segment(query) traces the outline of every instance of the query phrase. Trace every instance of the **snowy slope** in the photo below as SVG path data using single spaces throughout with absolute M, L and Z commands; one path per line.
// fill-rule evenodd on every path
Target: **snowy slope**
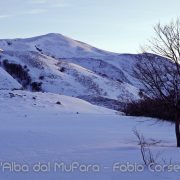
M 13 112 L 15 111 L 22 112 L 22 114 L 31 110 L 36 112 L 41 111 L 45 111 L 48 109 L 53 112 L 57 112 L 61 114 L 75 114 L 79 113 L 88 114 L 115 114 L 116 111 L 111 110 L 101 107 L 93 105 L 83 100 L 72 97 L 61 95 L 50 93 L 40 93 L 42 92 L 33 93 L 29 91 L 16 90 L 10 91 L 0 90 L 0 97 L 1 101 L 0 108 L 1 109 L 0 114 L 5 113 Z
M 110 65 L 106 68 L 98 68 L 97 66 L 97 71 L 94 71 L 92 66 L 97 65 L 98 61 L 92 61 L 89 66 L 84 67 L 77 64 L 79 63 L 73 63 L 66 59 L 56 59 L 40 53 L 32 51 L 5 51 L 2 55 L 0 59 L 1 64 L 6 58 L 11 63 L 20 64 L 25 67 L 26 65 L 29 70 L 29 74 L 32 80 L 36 82 L 42 82 L 42 87 L 43 91 L 62 94 L 72 96 L 81 96 L 81 97 L 89 95 L 94 96 L 99 96 L 118 100 L 124 102 L 134 99 L 138 99 L 138 88 L 128 83 L 128 81 L 118 69 Z M 102 73 L 108 73 L 108 67 L 112 75 L 114 72 L 114 78 L 105 75 Z M 43 76 L 43 79 L 38 79 Z
M 1 144 L 0 157 L 0 179 L 9 180 L 37 180 L 41 179 L 46 180 L 60 180 L 58 179 L 69 180 L 73 179 L 82 180 L 117 180 L 121 179 L 132 180 L 153 180 L 179 180 L 179 173 L 175 172 L 168 173 L 167 171 L 157 172 L 152 172 L 146 168 L 141 172 L 133 172 L 125 173 L 118 170 L 113 171 L 113 164 L 118 163 L 125 164 L 129 162 L 131 164 L 142 164 L 143 162 L 140 154 L 140 150 L 136 138 L 133 133 L 133 129 L 135 128 L 142 132 L 147 139 L 153 139 L 157 141 L 161 140 L 161 143 L 151 148 L 154 154 L 160 153 L 160 159 L 170 160 L 174 164 L 178 163 L 179 151 L 175 146 L 175 142 L 174 127 L 170 124 L 161 123 L 149 118 L 139 118 L 115 115 L 113 111 L 97 107 L 78 99 L 47 93 L 34 93 L 22 91 L 0 91 L 0 125 L 0 140 Z M 93 172 L 91 168 L 88 172 L 82 172 L 79 168 L 67 173 L 59 169 L 55 173 L 54 168 L 54 163 L 63 163 L 68 167 L 75 162 L 81 165 L 97 165 L 101 168 L 99 172 Z M 6 162 L 13 163 L 29 166 L 28 172 L 13 172 L 8 169 L 3 170 L 2 164 Z M 41 163 L 41 165 L 47 165 L 49 162 L 51 168 L 45 172 L 43 170 L 35 172 L 32 168 L 36 163 Z M 60 101 L 62 105 L 56 104 L 56 101 Z M 79 114 L 76 113 L 78 110 Z

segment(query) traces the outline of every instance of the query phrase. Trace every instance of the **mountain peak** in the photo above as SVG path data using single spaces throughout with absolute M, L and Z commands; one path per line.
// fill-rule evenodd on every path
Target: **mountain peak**
M 21 51 L 38 51 L 44 54 L 52 56 L 59 58 L 71 58 L 75 57 L 80 58 L 90 58 L 106 56 L 115 55 L 115 53 L 108 52 L 94 47 L 85 43 L 75 40 L 61 34 L 57 33 L 50 33 L 43 35 L 29 38 L 21 39 L 12 39 L 0 40 L 0 48 L 6 51 L 12 51 L 16 50 Z

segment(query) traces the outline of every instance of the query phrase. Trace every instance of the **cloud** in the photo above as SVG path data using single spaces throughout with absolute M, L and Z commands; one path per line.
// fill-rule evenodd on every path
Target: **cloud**
M 56 8 L 63 7 L 67 6 L 67 2 L 66 4 L 64 0 L 30 0 L 29 3 L 33 5 L 40 6 L 44 6 L 48 5 L 48 8 Z
M 60 3 L 55 3 L 50 6 L 53 8 L 58 8 L 67 7 L 68 5 L 68 4 L 61 2 L 62 3 L 58 2 Z
M 14 0 L 12 6 L 8 7 L 8 8 L 6 7 L 7 3 L 5 1 L 0 8 L 1 12 L 0 16 L 0 20 L 7 18 L 15 17 L 23 15 L 36 15 L 40 14 L 47 13 L 50 11 L 54 11 L 52 10 L 55 9 L 66 7 L 70 5 L 64 0 L 29 0 L 25 1 L 18 6 L 15 6 L 15 4 L 20 2 L 22 0 Z M 4 12 L 6 14 L 3 14 L 3 10 Z M 8 3 L 9 0 L 7 0 Z
M 61 8 L 66 7 L 69 5 L 66 3 L 62 1 L 64 0 L 31 0 L 27 3 L 31 3 L 31 6 L 30 6 L 28 11 L 28 8 L 24 14 L 27 14 L 32 15 L 45 13 L 53 9 L 54 8 Z
M 13 15 L 0 15 L 0 19 L 4 19 L 12 16 Z
M 47 12 L 47 9 L 31 9 L 29 10 L 28 10 L 22 13 L 23 14 L 27 14 L 31 15 L 40 14 Z
M 30 3 L 33 4 L 45 4 L 49 1 L 47 0 L 31 0 Z

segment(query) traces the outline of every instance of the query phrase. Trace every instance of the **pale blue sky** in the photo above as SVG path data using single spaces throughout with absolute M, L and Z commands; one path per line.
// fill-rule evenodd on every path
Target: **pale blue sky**
M 0 0 L 0 38 L 28 37 L 45 34 L 53 32 L 56 33 L 60 33 L 73 38 L 93 45 L 102 49 L 123 53 L 135 53 L 139 50 L 139 46 L 145 43 L 147 39 L 153 35 L 153 26 L 160 21 L 164 23 L 168 22 L 172 19 L 180 16 L 180 0 Z

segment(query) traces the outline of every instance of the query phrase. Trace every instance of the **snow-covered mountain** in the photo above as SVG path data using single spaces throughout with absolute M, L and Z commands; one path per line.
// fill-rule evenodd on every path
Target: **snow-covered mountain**
M 7 70 L 4 66 L 5 59 L 8 64 L 20 64 L 24 68 L 31 80 L 31 82 L 41 83 L 42 91 L 78 97 L 89 101 L 99 105 L 105 105 L 113 108 L 116 106 L 111 107 L 111 102 L 116 103 L 120 102 L 123 103 L 135 99 L 139 99 L 138 94 L 140 86 L 138 80 L 133 77 L 133 66 L 136 60 L 136 55 L 124 54 L 118 54 L 101 50 L 81 42 L 69 38 L 59 34 L 49 34 L 45 35 L 26 39 L 17 39 L 9 40 L 11 39 L 0 40 L 0 49 L 4 50 L 0 54 L 0 60 L 2 68 L 0 69 L 0 73 L 4 74 Z M 0 86 L 1 89 L 12 88 L 16 88 L 22 84 L 22 80 L 17 78 L 12 72 L 8 71 L 7 77 L 8 81 L 12 81 L 12 76 L 14 82 L 16 78 L 16 87 L 14 83 L 10 86 L 4 87 Z M 98 103 L 95 99 L 99 99 Z

